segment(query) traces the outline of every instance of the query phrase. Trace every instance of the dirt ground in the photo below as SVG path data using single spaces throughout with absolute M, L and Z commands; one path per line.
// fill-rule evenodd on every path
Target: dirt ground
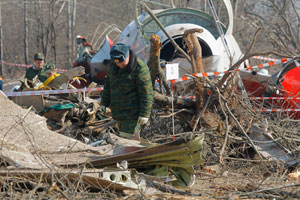
M 218 165 L 207 167 L 201 170 L 196 170 L 195 182 L 191 188 L 190 193 L 183 195 L 166 193 L 153 195 L 142 194 L 138 192 L 132 193 L 127 193 L 126 197 L 121 197 L 118 199 L 168 199 L 177 200 L 181 199 L 185 200 L 196 199 L 226 199 L 230 200 L 249 199 L 253 200 L 260 199 L 299 199 L 300 191 L 300 186 L 299 181 L 292 181 L 287 179 L 286 171 L 282 171 L 279 167 L 270 162 L 261 162 L 231 161 L 228 165 L 221 167 Z

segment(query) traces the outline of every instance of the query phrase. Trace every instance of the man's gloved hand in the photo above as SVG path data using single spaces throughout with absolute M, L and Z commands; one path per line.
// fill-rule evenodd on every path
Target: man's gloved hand
M 139 116 L 138 121 L 141 125 L 145 125 L 149 120 L 149 118 L 144 117 L 140 117 Z
M 106 112 L 106 106 L 101 105 L 100 107 L 100 111 L 105 114 Z

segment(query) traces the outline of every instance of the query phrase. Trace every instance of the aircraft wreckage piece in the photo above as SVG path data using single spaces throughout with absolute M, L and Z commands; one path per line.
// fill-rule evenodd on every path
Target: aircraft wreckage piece
M 74 164 L 84 162 L 88 159 L 89 156 L 97 155 L 101 154 L 101 149 L 92 147 L 84 144 L 77 140 L 70 138 L 49 130 L 46 123 L 46 119 L 36 114 L 31 110 L 22 108 L 11 101 L 0 91 L 0 124 L 1 128 L 0 135 L 0 145 L 1 149 L 0 154 L 0 158 L 10 165 L 15 167 L 22 168 L 39 169 L 46 168 L 50 164 L 58 165 L 63 163 L 66 164 Z M 109 151 L 108 147 L 103 151 L 105 152 Z
M 267 70 L 263 69 L 259 71 L 241 71 L 239 72 L 245 88 L 250 96 L 267 98 L 268 97 L 280 97 L 287 98 L 284 100 L 271 100 L 265 99 L 272 105 L 272 109 L 299 109 L 300 101 L 297 97 L 299 97 L 300 91 L 300 83 L 299 79 L 300 71 L 299 65 L 300 59 L 296 59 L 285 63 L 281 69 L 273 74 L 269 74 Z M 300 114 L 296 111 L 284 113 L 291 118 L 298 119 L 300 118 Z
M 287 167 L 290 167 L 296 165 L 300 160 L 300 154 L 298 153 L 292 152 L 285 148 L 279 143 L 274 139 L 271 133 L 267 131 L 267 127 L 261 128 L 256 124 L 252 125 L 249 131 L 249 136 L 253 141 L 254 144 L 259 152 L 265 159 L 269 160 L 280 161 L 284 163 Z
M 200 43 L 202 50 L 202 57 L 205 58 L 213 56 L 219 61 L 214 66 L 203 66 L 205 71 L 205 72 L 214 71 L 224 71 L 228 69 L 230 65 L 230 59 L 229 59 L 216 26 L 213 17 L 203 12 L 204 11 L 188 8 L 177 8 L 173 9 L 153 10 L 153 12 L 169 34 L 182 49 L 183 47 L 183 36 L 185 31 L 191 29 L 202 29 L 204 33 L 198 33 L 197 37 Z M 132 21 L 123 31 L 117 43 L 120 42 L 129 45 L 146 63 L 149 57 L 149 49 L 150 47 L 148 39 L 152 34 L 156 34 L 160 37 L 162 45 L 161 50 L 161 59 L 172 62 L 177 58 L 181 58 L 183 57 L 177 54 L 174 47 L 171 42 L 152 17 L 145 13 L 137 17 L 140 24 L 140 29 L 137 27 L 136 22 Z M 227 26 L 221 24 L 224 34 L 224 38 L 233 57 L 232 64 L 239 60 L 241 53 L 240 49 L 232 34 L 233 20 L 232 10 L 230 2 L 226 0 L 225 3 L 228 13 L 229 23 Z M 142 30 L 142 36 L 139 31 Z
M 17 177 L 24 178 L 36 182 L 42 182 L 51 184 L 58 180 L 68 186 L 68 184 L 75 184 L 79 182 L 81 184 L 87 189 L 96 190 L 100 191 L 109 189 L 114 191 L 131 190 L 136 190 L 139 186 L 133 181 L 131 179 L 130 171 L 117 169 L 113 171 L 109 170 L 81 170 L 59 169 L 54 171 L 50 169 L 40 170 L 31 170 L 21 169 L 23 170 L 16 169 L 10 170 L 0 170 L 0 175 L 3 179 L 11 177 Z M 113 176 L 115 179 L 111 180 Z
M 85 74 L 85 68 L 81 66 L 75 68 L 73 68 L 69 70 L 68 71 L 63 73 L 50 82 L 47 86 L 51 88 L 58 88 L 63 84 L 68 82 L 74 78 L 75 77 L 81 76 L 81 75 Z
M 81 163 L 84 165 L 95 168 L 112 167 L 116 166 L 118 162 L 119 163 L 126 160 L 128 163 L 128 168 L 135 168 L 138 172 L 142 172 L 149 175 L 158 176 L 167 176 L 172 175 L 177 179 L 169 182 L 175 186 L 188 187 L 190 184 L 194 173 L 193 166 L 198 166 L 202 163 L 201 154 L 202 147 L 204 136 L 203 134 L 194 139 L 182 138 L 176 141 L 164 144 L 147 147 L 143 147 L 139 150 L 132 152 L 119 155 L 106 157 L 104 158 L 98 157 L 94 157 L 87 163 Z
M 146 63 L 149 61 L 151 45 L 149 39 L 154 33 L 161 39 L 160 59 L 166 62 L 180 63 L 180 76 L 185 75 L 188 69 L 192 69 L 190 63 L 177 50 L 172 43 L 172 40 L 182 49 L 187 50 L 183 43 L 184 32 L 191 29 L 200 29 L 204 32 L 195 34 L 200 44 L 202 50 L 203 66 L 205 72 L 222 72 L 229 69 L 230 65 L 236 63 L 240 58 L 242 53 L 235 39 L 232 34 L 233 24 L 233 14 L 231 4 L 229 0 L 223 0 L 228 14 L 228 25 L 220 24 L 223 33 L 225 34 L 221 36 L 216 25 L 214 17 L 200 10 L 189 8 L 176 8 L 156 10 L 151 10 L 169 35 L 167 36 L 157 23 L 148 13 L 144 13 L 137 18 L 138 23 L 134 20 L 125 27 L 116 43 L 123 43 L 127 45 Z M 105 76 L 102 74 L 107 72 L 108 67 L 103 64 L 104 60 L 109 58 L 109 51 L 112 43 L 106 38 L 105 42 L 102 48 L 95 54 L 91 60 L 91 77 L 96 77 L 104 82 Z M 227 51 L 229 51 L 232 58 L 228 57 Z

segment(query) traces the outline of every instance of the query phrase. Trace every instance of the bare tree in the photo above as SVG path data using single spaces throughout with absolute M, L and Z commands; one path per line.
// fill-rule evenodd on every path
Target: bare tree
M 68 55 L 67 53 L 68 59 L 68 63 L 71 64 L 72 60 L 71 61 L 72 50 L 71 45 L 72 47 L 72 38 L 71 29 L 72 23 L 71 6 L 71 0 L 68 0 L 68 11 L 67 18 L 68 22 L 67 31 L 67 49 Z
M 76 17 L 77 1 L 78 0 L 73 0 L 72 15 L 72 24 L 71 28 L 72 32 L 71 31 L 72 37 L 71 36 L 72 41 L 72 55 L 74 55 L 76 51 L 75 40 L 75 33 Z
M 27 2 L 28 1 L 24 0 L 24 58 L 25 64 L 28 64 L 28 42 L 27 38 L 28 34 L 27 17 Z
M 263 32 L 259 38 L 259 42 L 260 46 L 257 47 L 263 50 L 271 49 L 277 52 L 286 53 L 293 55 L 299 54 L 300 50 L 299 31 L 300 22 L 299 11 L 299 5 L 296 4 L 294 0 L 261 0 L 251 1 L 239 0 L 243 2 L 235 6 L 245 5 L 242 9 L 238 9 L 239 11 L 237 14 L 240 20 L 237 29 L 236 34 L 239 34 L 241 40 L 249 42 L 245 36 L 257 29 L 257 27 L 263 27 Z

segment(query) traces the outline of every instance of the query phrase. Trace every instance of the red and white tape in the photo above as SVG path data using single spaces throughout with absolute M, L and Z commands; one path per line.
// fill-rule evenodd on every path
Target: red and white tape
M 22 67 L 29 68 L 33 66 L 31 65 L 21 64 L 9 63 L 5 61 L 2 60 L 2 62 L 1 60 L 2 64 L 12 66 Z M 57 71 L 62 72 L 66 72 L 69 70 L 61 69 L 56 69 Z
M 253 109 L 254 112 L 299 112 L 300 110 L 300 109 Z
M 300 99 L 300 97 L 250 97 L 251 99 L 260 100 L 293 100 Z
M 191 76 L 198 77 L 204 77 L 215 76 L 219 76 L 224 74 L 231 73 L 237 71 L 249 70 L 261 68 L 266 67 L 273 66 L 277 64 L 280 64 L 285 63 L 294 59 L 291 58 L 282 58 L 284 59 L 279 59 L 276 61 L 271 61 L 267 63 L 262 64 L 250 67 L 239 69 L 229 70 L 222 72 L 215 72 L 199 73 L 195 73 L 191 75 L 186 75 L 182 77 L 175 81 L 177 82 L 181 81 L 185 81 L 192 78 Z M 297 65 L 298 66 L 296 59 L 295 61 Z
M 193 96 L 178 96 L 179 98 L 186 99 L 195 99 L 197 97 Z
M 262 100 L 296 100 L 300 99 L 300 97 L 247 97 L 246 99 Z M 178 96 L 179 98 L 186 99 L 195 99 L 195 96 Z
M 259 60 L 270 61 L 276 62 L 281 60 L 279 59 L 271 58 L 260 56 L 255 56 L 251 57 L 251 58 Z
M 2 60 L 1 62 L 3 62 L 1 63 L 6 65 L 13 66 L 22 67 L 29 68 L 33 66 L 31 65 L 21 64 L 9 63 L 5 61 Z
M 103 90 L 102 86 L 101 88 L 92 88 L 76 89 L 72 89 L 54 90 L 46 90 L 32 91 L 14 92 L 5 92 L 6 96 L 28 96 L 41 95 L 58 94 L 74 93 L 81 92 L 99 91 Z

